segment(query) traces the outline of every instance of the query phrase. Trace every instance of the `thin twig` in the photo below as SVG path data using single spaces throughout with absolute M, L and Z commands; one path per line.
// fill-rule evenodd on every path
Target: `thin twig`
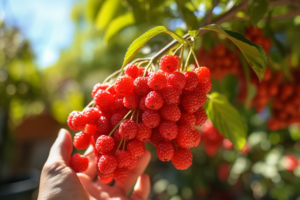
M 209 12 L 208 12 L 204 21 L 204 25 L 206 25 L 210 24 L 210 23 L 212 19 L 212 14 L 214 9 L 218 4 L 220 0 L 213 0 L 213 4 L 212 7 Z

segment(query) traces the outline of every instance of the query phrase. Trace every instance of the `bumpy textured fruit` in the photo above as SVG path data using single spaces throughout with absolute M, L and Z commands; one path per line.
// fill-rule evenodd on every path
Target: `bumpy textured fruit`
M 108 134 L 110 131 L 110 122 L 108 118 L 104 116 L 101 116 L 98 121 L 97 124 L 97 126 L 99 134 Z
M 107 174 L 99 173 L 98 176 L 98 180 L 99 180 L 103 183 L 109 183 L 113 180 L 114 176 L 114 174 L 113 173 Z
M 190 148 L 194 146 L 193 133 L 193 132 L 189 126 L 183 125 L 185 126 L 179 126 L 178 129 L 178 134 L 176 140 L 179 147 L 188 148 Z
M 180 58 L 178 56 L 174 55 L 166 55 L 162 57 L 159 64 L 160 65 L 160 69 L 165 72 L 170 73 L 175 72 L 173 71 L 177 70 L 179 64 Z
M 183 89 L 185 87 L 186 83 L 186 79 L 185 75 L 179 72 L 174 72 L 169 75 L 167 80 L 167 84 L 174 88 L 179 89 Z
M 176 169 L 180 170 L 184 170 L 190 167 L 192 163 L 192 159 L 193 157 L 191 151 L 188 149 L 183 148 L 179 148 L 179 149 L 175 151 L 172 161 L 172 163 L 175 167 Z
M 117 167 L 120 168 L 128 168 L 130 164 L 131 160 L 131 157 L 129 152 L 127 151 L 122 150 L 118 150 L 115 155 L 117 162 Z
M 155 91 L 150 91 L 152 92 L 149 92 L 145 100 L 145 103 L 146 107 L 152 110 L 158 110 L 162 107 L 164 102 L 163 101 L 162 97 L 159 93 Z
M 114 146 L 115 146 L 115 142 L 113 138 L 109 136 L 103 135 L 102 135 L 97 139 L 96 144 L 95 146 L 98 152 L 102 154 L 108 153 L 113 150 Z
M 208 68 L 204 66 L 203 66 L 199 68 L 197 68 L 195 69 L 195 73 L 196 73 L 199 79 L 199 82 L 201 82 L 205 83 L 209 81 L 210 81 L 211 72 L 210 72 L 209 68 Z
M 156 72 L 152 74 L 148 77 L 148 85 L 151 89 L 156 90 L 160 90 L 167 86 L 167 79 L 164 73 L 160 72 Z
M 126 95 L 123 100 L 124 106 L 129 109 L 134 109 L 138 107 L 139 105 L 139 101 L 140 99 L 138 95 L 134 94 L 129 94 L 131 95 Z
M 168 140 L 161 135 L 158 128 L 154 128 L 152 132 L 152 134 L 150 138 L 150 141 L 156 148 L 157 146 L 160 142 L 163 142 L 170 141 Z
M 205 122 L 207 119 L 207 115 L 204 109 L 203 108 L 199 108 L 194 114 L 195 118 L 196 118 L 196 122 L 195 124 L 196 126 L 200 126 L 205 123 Z
M 67 119 L 67 125 L 68 125 L 70 129 L 75 130 L 77 129 L 72 125 L 72 121 L 73 117 L 78 111 L 72 111 L 69 115 Z
M 150 138 L 152 133 L 152 129 L 146 126 L 142 123 L 139 123 L 137 126 L 138 130 L 137 131 L 136 137 L 135 138 L 140 141 L 145 143 L 149 141 Z
M 79 150 L 87 148 L 89 146 L 91 139 L 91 135 L 88 134 L 84 132 L 80 132 L 76 134 L 75 133 L 74 140 L 74 144 L 75 148 L 79 149 Z
M 205 82 L 199 82 L 198 87 L 206 94 L 208 94 L 210 91 L 212 87 L 212 83 L 210 79 L 209 81 L 204 83 Z
M 119 129 L 119 133 L 122 138 L 131 140 L 132 139 L 136 136 L 137 132 L 137 126 L 135 122 L 133 120 L 125 119 L 120 125 Z
M 198 76 L 193 72 L 189 71 L 187 72 L 184 73 L 184 74 L 186 78 L 186 83 L 184 89 L 185 90 L 191 91 L 195 89 L 199 82 Z
M 127 144 L 126 148 L 127 150 L 130 154 L 132 158 L 138 158 L 142 156 L 145 152 L 145 146 L 143 142 L 139 141 L 134 139 L 134 140 L 131 141 Z
M 142 115 L 142 120 L 144 125 L 150 128 L 154 128 L 158 126 L 160 122 L 160 115 L 158 111 L 152 110 L 146 110 Z
M 70 160 L 70 167 L 76 172 L 84 172 L 88 167 L 89 163 L 89 159 L 87 157 L 83 156 L 82 157 L 79 153 L 75 153 L 75 155 L 74 153 Z
M 144 95 L 148 94 L 151 90 L 148 85 L 148 78 L 146 77 L 137 77 L 139 78 L 135 79 L 134 84 L 134 92 L 138 95 Z
M 179 120 L 181 116 L 181 112 L 178 106 L 174 105 L 164 105 L 160 110 L 160 114 L 162 118 L 169 121 L 173 121 L 175 122 Z
M 169 121 L 163 121 L 159 126 L 159 131 L 161 135 L 165 138 L 169 140 L 171 140 L 175 138 L 176 138 L 176 137 L 178 133 L 178 128 L 175 122 Z
M 97 91 L 101 89 L 102 90 L 106 90 L 108 87 L 108 85 L 104 84 L 104 85 L 100 83 L 98 83 L 93 87 L 92 94 L 93 99 L 94 97 L 97 92 Z
M 192 136 L 194 143 L 192 147 L 197 147 L 199 145 L 201 138 L 200 132 L 196 129 L 194 127 L 192 130 Z
M 127 75 L 134 79 L 137 77 L 138 77 L 139 73 L 138 67 L 134 64 L 128 64 L 125 68 L 124 70 Z
M 117 183 L 124 183 L 128 175 L 128 171 L 130 170 L 123 168 L 118 168 L 114 171 L 113 175 L 114 173 L 114 178 Z
M 179 105 L 180 101 L 180 97 L 182 90 L 170 87 L 169 85 L 168 87 L 166 87 L 161 90 L 160 89 L 160 93 L 162 97 L 165 104 L 170 105 L 174 105 L 172 104 Z
M 124 118 L 128 111 L 126 110 L 124 111 L 123 111 L 116 113 L 111 116 L 111 126 L 114 127 Z
M 114 99 L 112 106 L 112 109 L 114 113 L 117 112 L 118 112 L 125 109 L 125 107 L 123 103 L 123 98 L 125 97 L 120 96 L 116 96 L 115 94 Z
M 95 125 L 93 125 L 87 124 L 85 128 L 85 131 L 83 131 L 91 136 L 93 136 L 97 130 L 97 126 Z
M 183 97 L 182 101 L 182 105 L 187 112 L 192 113 L 196 112 L 200 107 L 202 103 L 201 102 L 202 99 L 199 99 L 196 95 L 190 94 L 192 95 L 187 95 Z
M 127 76 L 121 76 L 123 77 L 119 77 L 116 81 L 114 85 L 115 90 L 117 94 L 122 95 L 126 95 L 130 94 L 133 90 L 134 86 L 133 83 L 133 79 L 131 77 Z
M 196 118 L 194 114 L 192 113 L 181 113 L 181 116 L 178 122 L 177 122 L 179 126 L 186 125 L 192 128 L 195 126 L 196 122 Z
M 114 171 L 117 167 L 117 161 L 115 157 L 109 154 L 105 154 L 101 156 L 98 162 L 98 167 L 100 172 L 104 174 L 108 174 L 114 172 Z
M 113 102 L 113 95 L 109 92 L 105 90 L 98 90 L 94 97 L 95 104 L 98 106 L 101 111 L 105 111 L 109 108 L 110 108 Z
M 136 167 L 138 160 L 139 159 L 131 158 L 130 161 L 130 163 L 128 167 L 126 168 L 130 170 Z
M 74 113 L 72 119 L 72 126 L 74 129 L 72 130 L 80 130 L 84 129 L 87 123 L 87 119 L 86 115 L 85 115 L 82 113 L 77 111 L 77 112 Z
M 173 156 L 174 156 L 174 152 L 175 150 L 173 145 L 172 142 L 160 142 L 157 146 L 156 150 L 157 154 L 157 156 L 160 160 L 165 162 L 168 161 L 172 160 Z
M 87 118 L 87 124 L 97 124 L 98 120 L 103 114 L 96 108 L 88 108 L 83 112 L 84 116 L 85 114 Z
M 145 111 L 148 110 L 148 109 L 145 104 L 145 101 L 147 96 L 143 96 L 140 101 L 140 105 L 139 105 L 141 110 Z

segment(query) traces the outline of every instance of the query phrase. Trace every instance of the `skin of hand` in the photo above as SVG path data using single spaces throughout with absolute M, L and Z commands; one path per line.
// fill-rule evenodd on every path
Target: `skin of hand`
M 150 153 L 147 149 L 145 153 L 139 160 L 135 168 L 129 171 L 128 176 L 125 183 L 116 183 L 112 186 L 103 183 L 98 180 L 94 181 L 94 177 L 96 176 L 96 164 L 94 155 L 92 153 L 87 156 L 89 159 L 89 167 L 84 173 L 75 173 L 69 166 L 69 162 L 73 147 L 71 134 L 66 129 L 61 129 L 57 138 L 50 151 L 49 156 L 43 168 L 41 175 L 38 200 L 63 200 L 61 199 L 68 200 L 68 199 L 75 200 L 90 200 L 94 199 L 107 200 L 115 199 L 124 200 L 145 200 L 148 198 L 150 191 L 150 181 L 149 176 L 143 173 L 149 162 L 151 157 Z M 133 186 L 134 186 L 133 192 L 129 198 L 127 197 L 129 194 Z

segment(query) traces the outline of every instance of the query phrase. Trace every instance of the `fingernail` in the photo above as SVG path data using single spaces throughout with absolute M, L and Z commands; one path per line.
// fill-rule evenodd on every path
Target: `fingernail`
M 65 133 L 67 131 L 63 128 L 62 127 L 59 131 L 58 136 L 59 137 Z

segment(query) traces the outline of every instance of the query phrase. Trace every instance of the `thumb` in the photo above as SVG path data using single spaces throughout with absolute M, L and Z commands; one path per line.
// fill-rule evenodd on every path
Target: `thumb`
M 72 151 L 73 147 L 72 142 L 72 138 L 70 132 L 65 129 L 60 129 L 58 136 L 51 148 L 47 162 L 51 162 L 60 161 L 65 163 L 68 165 Z

